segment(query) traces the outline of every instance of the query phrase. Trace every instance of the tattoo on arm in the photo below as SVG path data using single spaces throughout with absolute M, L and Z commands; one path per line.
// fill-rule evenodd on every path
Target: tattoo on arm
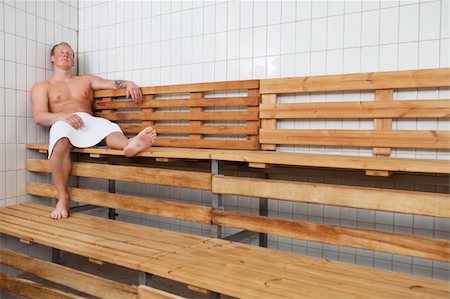
M 121 88 L 125 87 L 125 80 L 115 80 L 115 87 L 117 88 Z

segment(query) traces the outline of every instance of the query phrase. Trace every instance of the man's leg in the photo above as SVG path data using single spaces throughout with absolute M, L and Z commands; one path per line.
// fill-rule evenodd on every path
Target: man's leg
M 154 142 L 156 138 L 156 132 L 152 127 L 147 127 L 136 135 L 135 137 L 128 139 L 123 133 L 117 132 L 112 133 L 106 137 L 106 143 L 109 148 L 116 149 L 123 149 L 125 156 L 131 157 L 151 147 Z
M 53 182 L 57 190 L 58 194 L 58 201 L 54 210 L 51 214 L 51 218 L 56 219 L 67 218 L 69 215 L 69 197 L 67 183 L 68 185 L 68 179 L 72 168 L 72 164 L 70 154 L 72 146 L 67 138 L 62 138 L 54 146 L 50 160 Z

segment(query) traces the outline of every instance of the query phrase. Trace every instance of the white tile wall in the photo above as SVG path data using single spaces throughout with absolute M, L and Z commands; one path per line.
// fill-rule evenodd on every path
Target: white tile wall
M 5 0 L 0 2 L 0 207 L 20 203 L 27 200 L 25 189 L 27 175 L 26 168 L 26 157 L 34 153 L 28 153 L 25 148 L 25 143 L 40 142 L 47 142 L 47 130 L 36 126 L 31 113 L 30 96 L 30 91 L 33 84 L 48 77 L 51 73 L 51 67 L 48 59 L 50 50 L 53 45 L 64 40 L 72 44 L 73 48 L 77 49 L 78 12 L 77 7 L 77 1 L 65 0 L 67 1 Z M 0 235 L 0 245 L 24 252 L 35 256 L 48 257 L 49 251 L 35 246 L 28 246 L 18 243 L 16 239 Z M 0 265 L 0 271 L 5 271 L 6 267 Z

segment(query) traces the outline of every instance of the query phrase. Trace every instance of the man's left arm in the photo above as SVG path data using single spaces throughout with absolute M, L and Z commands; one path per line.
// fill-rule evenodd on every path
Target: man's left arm
M 91 82 L 91 86 L 93 90 L 106 89 L 115 89 L 126 88 L 126 96 L 128 99 L 130 96 L 133 101 L 142 101 L 142 95 L 141 91 L 137 85 L 133 81 L 119 80 L 107 80 L 97 76 L 89 76 L 90 82 Z

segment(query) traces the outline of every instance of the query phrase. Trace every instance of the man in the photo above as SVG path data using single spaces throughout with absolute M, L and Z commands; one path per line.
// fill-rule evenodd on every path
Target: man
M 51 52 L 51 60 L 54 67 L 54 74 L 52 79 L 43 81 L 34 85 L 31 92 L 32 108 L 36 123 L 44 126 L 51 127 L 50 133 L 49 156 L 53 180 L 58 193 L 58 200 L 55 208 L 51 214 L 51 218 L 56 219 L 67 218 L 69 214 L 69 197 L 67 185 L 72 166 L 70 153 L 73 146 L 82 147 L 92 146 L 104 139 L 108 147 L 114 149 L 122 149 L 126 156 L 132 156 L 151 147 L 156 137 L 156 132 L 150 127 L 146 128 L 133 138 L 129 139 L 123 134 L 118 125 L 105 119 L 92 117 L 93 90 L 126 88 L 126 95 L 134 101 L 142 101 L 142 95 L 140 89 L 132 81 L 116 80 L 106 80 L 99 77 L 90 75 L 82 76 L 73 76 L 71 72 L 74 62 L 74 52 L 69 44 L 63 42 L 54 46 Z

